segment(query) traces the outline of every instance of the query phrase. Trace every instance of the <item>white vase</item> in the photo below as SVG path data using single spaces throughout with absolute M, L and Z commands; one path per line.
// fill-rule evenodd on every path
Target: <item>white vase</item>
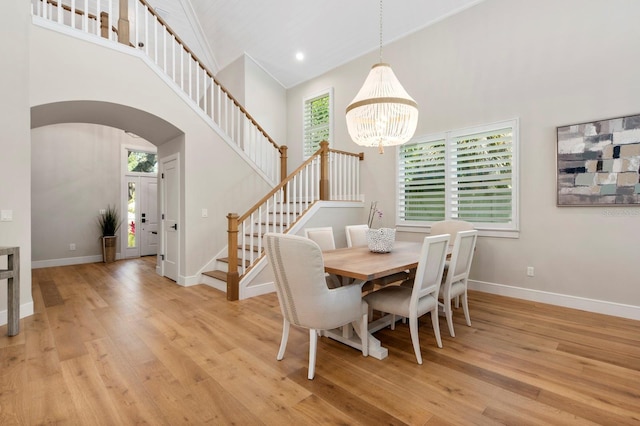
M 381 228 L 377 229 L 368 229 L 366 233 L 367 240 L 368 246 L 370 251 L 378 253 L 386 253 L 392 250 L 395 237 L 396 229 L 392 228 Z

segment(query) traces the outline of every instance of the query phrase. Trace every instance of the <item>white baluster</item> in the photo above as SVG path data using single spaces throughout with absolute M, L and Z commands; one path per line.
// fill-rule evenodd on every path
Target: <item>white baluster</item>
M 82 22 L 82 28 L 84 32 L 89 32 L 88 25 L 89 24 L 88 17 L 89 13 L 88 4 L 88 0 L 84 0 L 84 10 Z
M 188 54 L 188 94 L 191 99 L 193 99 L 192 88 L 192 62 L 193 62 L 190 54 Z
M 167 28 L 163 26 L 164 29 L 163 34 L 163 70 L 167 75 L 167 32 L 168 34 Z
M 177 42 L 175 37 L 172 33 L 171 38 L 171 75 L 174 82 L 176 82 L 176 54 Z

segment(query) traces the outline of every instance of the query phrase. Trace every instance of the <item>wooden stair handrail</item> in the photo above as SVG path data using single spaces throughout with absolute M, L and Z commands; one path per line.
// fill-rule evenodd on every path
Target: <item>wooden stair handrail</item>
M 320 200 L 329 200 L 329 153 L 332 152 L 351 156 L 358 157 L 361 162 L 364 158 L 364 153 L 352 153 L 344 151 L 330 149 L 328 141 L 322 141 L 318 150 L 284 179 L 259 201 L 240 217 L 237 213 L 230 213 L 227 215 L 228 225 L 228 259 L 227 286 L 227 300 L 234 301 L 239 299 L 239 288 L 240 276 L 238 270 L 238 234 L 239 224 L 246 220 L 279 191 L 281 190 L 295 178 L 297 174 L 310 164 L 318 157 L 320 157 Z M 257 261 L 264 255 L 260 255 Z
M 145 0 L 138 0 L 147 7 L 151 14 L 155 16 L 158 20 L 166 29 L 179 43 L 188 54 L 192 57 L 214 82 L 225 94 L 263 135 L 272 145 L 282 153 L 281 146 L 277 144 L 247 111 L 225 87 L 215 78 L 213 74 L 196 55 L 180 38 L 171 28 L 162 17 L 158 15 L 150 4 Z

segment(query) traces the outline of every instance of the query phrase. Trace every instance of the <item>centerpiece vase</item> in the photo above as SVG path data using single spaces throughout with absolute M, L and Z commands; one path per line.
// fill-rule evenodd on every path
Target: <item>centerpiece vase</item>
M 366 235 L 368 246 L 370 251 L 377 253 L 387 253 L 391 251 L 395 240 L 396 228 L 380 228 L 378 229 L 367 229 Z

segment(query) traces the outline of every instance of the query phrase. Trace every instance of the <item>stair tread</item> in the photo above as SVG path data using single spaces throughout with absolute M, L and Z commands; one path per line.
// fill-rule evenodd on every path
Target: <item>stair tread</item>
M 230 262 L 228 257 L 224 257 L 222 258 L 217 258 L 216 260 L 226 263 Z M 246 267 L 250 266 L 250 261 L 245 259 L 245 265 Z M 241 261 L 241 259 L 238 259 L 238 263 L 242 262 Z
M 201 274 L 223 281 L 227 282 L 227 272 L 219 270 L 215 270 L 211 271 L 204 272 Z

